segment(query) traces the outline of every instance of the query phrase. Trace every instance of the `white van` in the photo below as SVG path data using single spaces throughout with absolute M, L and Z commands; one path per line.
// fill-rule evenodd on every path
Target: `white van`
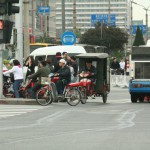
M 42 60 L 51 60 L 51 62 L 53 62 L 55 58 L 56 53 L 59 52 L 64 53 L 62 52 L 67 52 L 69 56 L 74 56 L 79 54 L 86 53 L 85 49 L 83 48 L 85 47 L 79 46 L 52 46 L 48 47 L 44 47 L 40 48 L 34 50 L 30 55 L 34 57 L 36 66 L 38 63 L 38 58 L 41 57 L 44 59 Z
M 43 60 L 50 60 L 52 62 L 54 61 L 56 53 L 58 52 L 63 53 L 63 52 L 67 52 L 69 56 L 74 56 L 79 54 L 86 53 L 86 51 L 83 46 L 65 46 L 61 45 L 63 46 L 57 46 L 43 47 L 36 49 L 29 55 L 34 57 L 36 68 L 35 66 L 35 71 L 37 70 L 38 60 L 39 57 L 42 57 Z M 25 76 L 27 69 L 27 67 L 25 67 L 23 68 L 24 72 L 24 76 Z

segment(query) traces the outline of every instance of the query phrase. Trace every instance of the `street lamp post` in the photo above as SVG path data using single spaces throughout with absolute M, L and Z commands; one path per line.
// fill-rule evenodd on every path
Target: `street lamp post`
M 132 1 L 132 3 L 133 3 L 142 7 L 144 7 L 142 8 L 146 11 L 145 17 L 146 15 L 146 35 L 147 37 L 146 37 L 148 41 L 148 14 L 147 12 L 150 11 L 149 8 L 150 7 L 149 5 L 146 9 L 146 7 L 142 5 Z

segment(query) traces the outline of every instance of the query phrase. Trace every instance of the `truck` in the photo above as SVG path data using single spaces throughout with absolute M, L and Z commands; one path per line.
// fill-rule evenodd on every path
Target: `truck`
M 129 87 L 129 91 L 131 98 L 131 102 L 134 103 L 138 102 L 143 102 L 146 96 L 147 101 L 150 97 L 150 46 L 135 46 L 133 47 L 132 48 L 132 53 L 129 58 L 130 58 L 130 76 Z

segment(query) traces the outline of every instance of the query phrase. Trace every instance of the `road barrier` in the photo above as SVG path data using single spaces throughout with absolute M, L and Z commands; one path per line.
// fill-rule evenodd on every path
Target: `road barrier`
M 130 76 L 122 75 L 110 75 L 110 84 L 115 87 L 115 86 L 122 87 L 129 87 L 129 84 Z

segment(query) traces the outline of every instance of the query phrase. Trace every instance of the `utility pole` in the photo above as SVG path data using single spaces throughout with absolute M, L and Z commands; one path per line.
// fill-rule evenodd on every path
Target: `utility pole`
M 111 11 L 110 13 L 111 9 L 111 5 L 110 1 L 112 0 L 109 0 L 108 3 L 108 28 L 110 25 L 110 19 Z
M 65 31 L 65 0 L 61 0 L 62 8 L 62 33 L 66 32 Z
M 35 15 L 36 9 L 36 0 L 32 0 L 32 33 L 35 37 L 35 25 L 36 27 L 35 23 L 36 13 Z
M 29 39 L 29 0 L 24 0 L 23 4 L 24 2 L 24 56 L 25 60 L 29 55 L 30 53 L 30 49 L 29 44 L 30 44 Z
M 76 0 L 73 0 L 73 31 L 75 34 L 76 30 Z
M 22 10 L 23 6 L 23 2 L 21 1 L 19 1 L 19 5 L 20 9 L 19 14 L 15 14 L 15 27 L 17 30 L 17 42 L 16 53 L 16 57 L 20 62 L 20 63 L 23 67 L 23 57 L 24 59 L 23 54 L 23 48 L 24 50 L 23 45 L 23 17 L 22 19 L 23 13 L 23 8 Z
M 47 15 L 45 14 L 43 14 L 44 16 L 43 15 L 44 19 L 44 33 L 47 37 Z M 43 5 L 46 6 L 47 6 L 47 4 L 46 0 L 44 0 Z
M 132 27 L 133 15 L 133 6 L 132 5 L 133 1 L 131 0 L 131 18 L 130 31 L 130 40 L 131 44 L 130 47 L 132 53 Z

